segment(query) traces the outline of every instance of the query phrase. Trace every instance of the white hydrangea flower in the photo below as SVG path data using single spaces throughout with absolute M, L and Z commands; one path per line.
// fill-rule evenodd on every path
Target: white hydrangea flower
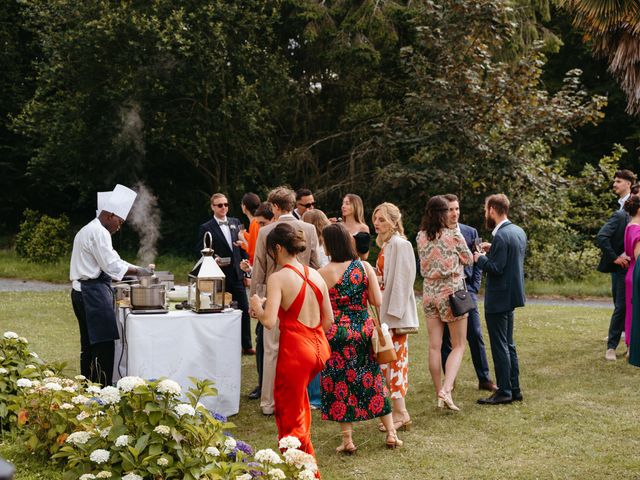
M 85 411 L 80 412 L 76 417 L 76 418 L 78 421 L 82 421 L 90 417 L 90 414 Z
M 308 470 L 303 470 L 298 473 L 298 479 L 301 480 L 315 480 L 316 478 L 314 471 Z
M 9 339 L 18 339 L 19 337 L 17 333 L 11 331 L 8 331 L 4 332 L 4 338 Z
M 155 432 L 163 436 L 167 436 L 170 434 L 171 430 L 169 426 L 163 425 L 159 425 L 154 428 L 154 432 Z
M 0 366 L 0 374 L 4 375 L 8 374 L 8 370 L 4 368 L 1 368 Z
M 284 449 L 291 449 L 289 448 L 297 449 L 301 446 L 301 442 L 300 441 L 297 437 L 293 436 L 287 436 L 282 438 L 281 438 L 279 442 L 279 448 Z
M 104 470 L 103 470 L 96 475 L 96 478 L 110 478 L 112 477 L 112 473 L 108 471 Z
M 128 445 L 129 441 L 129 436 L 127 435 L 120 435 L 115 441 L 115 446 L 118 447 L 123 447 Z
M 93 385 L 92 385 L 87 388 L 87 392 L 93 394 L 99 394 L 101 390 L 101 388 L 97 386 Z
M 66 438 L 65 442 L 70 443 L 76 445 L 85 445 L 92 435 L 91 432 L 85 431 L 78 431 L 72 433 Z
M 74 378 L 75 380 L 82 381 L 86 380 L 86 377 L 83 375 L 76 375 Z M 109 473 L 111 472 L 106 472 Z
M 99 430 L 99 434 L 101 438 L 105 438 L 109 435 L 111 428 L 112 427 L 106 427 L 105 429 L 101 430 Z
M 31 381 L 33 382 L 32 383 L 33 387 L 37 387 L 41 385 L 41 382 L 39 380 L 35 379 Z
M 168 459 L 163 457 L 162 457 L 157 460 L 157 464 L 160 466 L 167 466 L 169 463 Z
M 217 457 L 220 455 L 220 451 L 216 447 L 210 446 L 205 451 L 207 454 L 212 456 Z
M 282 470 L 278 468 L 273 468 L 275 469 L 270 469 L 268 473 L 270 478 L 274 480 L 283 480 L 287 479 L 285 474 Z
M 18 340 L 19 342 L 24 344 L 28 344 L 28 340 L 24 337 L 19 337 Z
M 285 451 L 283 455 L 287 464 L 293 465 L 299 469 L 305 468 L 313 471 L 317 470 L 313 456 L 310 455 L 296 448 L 290 448 Z
M 62 390 L 69 393 L 74 393 L 76 392 L 76 388 L 69 386 L 65 387 L 63 387 Z
M 32 364 L 29 364 L 25 366 L 25 369 L 36 369 L 36 366 Z
M 242 475 L 240 475 L 235 477 L 235 480 L 252 480 L 252 476 L 250 474 L 246 473 Z
M 237 443 L 235 439 L 231 437 L 227 437 L 224 442 L 225 450 L 228 452 L 230 452 L 236 447 Z
M 83 395 L 76 395 L 78 396 L 74 396 L 71 400 L 72 403 L 77 404 L 84 404 L 90 400 L 85 396 Z
M 140 476 L 132 472 L 129 473 L 122 477 L 122 480 L 143 480 L 143 477 Z
M 110 456 L 110 452 L 108 450 L 102 449 L 95 449 L 89 456 L 90 460 L 98 464 L 104 463 L 108 461 Z
M 195 415 L 195 410 L 190 404 L 184 403 L 182 403 L 175 406 L 175 411 L 177 415 L 181 417 L 182 416 L 186 415 L 193 416 Z
M 120 391 L 116 387 L 108 386 L 101 389 L 99 393 L 99 398 L 107 404 L 117 404 L 120 400 Z
M 73 404 L 67 403 L 63 403 L 60 407 L 60 409 L 65 410 L 70 410 L 75 408 Z
M 60 391 L 63 389 L 62 388 L 59 384 L 52 382 L 48 382 L 44 384 L 44 388 L 48 390 L 55 391 Z
M 178 396 L 182 391 L 180 385 L 174 381 L 169 379 L 165 379 L 158 383 L 156 390 L 161 393 L 165 393 Z
M 79 480 L 89 480 L 96 479 L 96 476 L 92 474 L 84 474 L 79 477 Z
M 257 451 L 254 457 L 256 461 L 263 463 L 275 464 L 279 464 L 283 462 L 282 458 L 276 452 L 271 449 L 263 449 L 258 451 Z
M 25 378 L 21 378 L 17 380 L 16 385 L 21 388 L 29 388 L 33 386 L 33 384 L 31 380 Z
M 53 377 L 55 375 L 53 371 L 47 369 L 47 370 L 44 371 L 43 374 L 45 377 Z
M 129 392 L 133 390 L 138 386 L 146 384 L 145 380 L 139 377 L 135 376 L 126 376 L 117 381 L 117 388 L 124 392 Z

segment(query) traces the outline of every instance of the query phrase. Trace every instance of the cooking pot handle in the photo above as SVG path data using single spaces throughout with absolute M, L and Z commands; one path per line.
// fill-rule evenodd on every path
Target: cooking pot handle
M 203 238 L 203 248 L 207 249 L 207 248 L 211 249 L 212 247 L 212 237 L 211 232 L 207 231 L 206 231 Z

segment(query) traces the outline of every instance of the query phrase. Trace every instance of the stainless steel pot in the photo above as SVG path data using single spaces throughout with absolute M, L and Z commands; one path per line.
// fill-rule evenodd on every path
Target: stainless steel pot
M 165 307 L 166 299 L 166 292 L 165 285 L 159 284 L 149 286 L 135 285 L 131 286 L 131 304 L 133 309 L 150 309 L 148 308 L 160 309 Z
M 141 286 L 145 287 L 149 287 L 153 285 L 158 285 L 160 282 L 160 278 L 154 275 L 152 276 L 145 276 L 139 277 L 139 282 Z

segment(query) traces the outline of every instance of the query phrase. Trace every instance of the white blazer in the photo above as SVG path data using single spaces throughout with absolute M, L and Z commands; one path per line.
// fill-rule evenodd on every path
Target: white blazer
M 419 327 L 419 322 L 414 291 L 414 284 L 416 276 L 416 257 L 411 243 L 395 233 L 386 244 L 384 248 L 384 269 L 383 276 L 384 286 L 382 302 L 380 309 L 380 320 L 391 328 Z

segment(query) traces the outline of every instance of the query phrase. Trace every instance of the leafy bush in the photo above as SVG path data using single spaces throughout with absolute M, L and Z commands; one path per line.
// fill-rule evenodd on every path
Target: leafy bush
M 70 239 L 69 220 L 67 216 L 63 214 L 58 218 L 54 218 L 47 215 L 41 215 L 35 211 L 28 209 L 24 213 L 25 220 L 20 226 L 20 230 L 16 238 L 16 252 L 22 257 L 34 263 L 47 263 L 55 261 L 70 252 Z

